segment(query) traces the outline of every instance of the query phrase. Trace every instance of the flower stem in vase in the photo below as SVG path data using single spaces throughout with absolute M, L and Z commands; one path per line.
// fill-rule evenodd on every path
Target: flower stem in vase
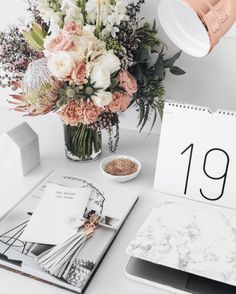
M 102 150 L 102 146 L 101 133 L 100 131 L 95 130 L 88 125 L 80 124 L 77 126 L 64 125 L 65 148 L 67 157 L 73 160 L 78 161 L 89 161 L 97 159 L 101 154 Z

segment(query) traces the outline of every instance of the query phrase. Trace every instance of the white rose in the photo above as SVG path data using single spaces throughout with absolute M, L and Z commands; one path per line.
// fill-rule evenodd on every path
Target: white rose
M 48 68 L 52 74 L 53 75 L 59 79 L 61 79 L 65 78 L 71 74 L 74 64 L 73 60 L 70 55 L 66 52 L 62 51 L 59 51 L 51 56 L 48 60 Z
M 94 83 L 94 84 L 96 88 L 100 88 L 105 90 L 111 85 L 111 81 L 110 72 L 107 70 L 103 70 L 105 69 L 98 65 L 95 65 L 92 69 L 90 74 L 91 82 Z
M 110 50 L 103 54 L 99 57 L 96 60 L 96 64 L 102 68 L 103 68 L 104 71 L 107 71 L 111 74 L 120 69 L 120 61 L 118 57 L 114 54 L 112 50 Z
M 112 96 L 111 92 L 103 91 L 98 91 L 96 95 L 92 96 L 92 99 L 95 105 L 102 108 L 105 106 L 107 106 L 112 100 Z

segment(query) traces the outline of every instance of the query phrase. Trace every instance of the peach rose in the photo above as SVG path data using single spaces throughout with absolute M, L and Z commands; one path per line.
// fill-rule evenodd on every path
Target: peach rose
M 72 72 L 71 77 L 75 84 L 80 85 L 84 83 L 86 75 L 86 64 L 83 62 L 80 61 L 76 63 L 75 67 Z
M 67 36 L 60 34 L 53 38 L 52 38 L 46 46 L 46 50 L 47 50 L 52 53 L 54 53 L 60 51 L 66 51 L 71 50 L 74 46 L 74 42 Z
M 117 77 L 116 77 L 119 81 L 120 82 L 120 86 L 124 88 L 129 95 L 132 95 L 137 92 L 137 83 L 135 79 L 129 72 L 125 70 L 121 70 L 117 75 Z
M 75 24 L 77 23 L 73 21 L 69 23 L 64 26 L 63 30 L 70 35 L 81 35 L 82 33 L 81 27 L 77 24 Z
M 123 111 L 127 109 L 131 101 L 131 97 L 128 93 L 116 92 L 112 94 L 112 101 L 107 107 L 108 110 L 112 112 L 116 112 Z
M 97 121 L 98 117 L 103 110 L 101 108 L 97 107 L 92 103 L 90 102 L 86 102 L 81 99 L 82 100 L 77 100 L 73 99 L 75 100 L 71 100 L 60 110 L 59 115 L 64 123 L 72 126 L 76 126 L 81 123 L 84 124 L 89 124 L 93 123 Z

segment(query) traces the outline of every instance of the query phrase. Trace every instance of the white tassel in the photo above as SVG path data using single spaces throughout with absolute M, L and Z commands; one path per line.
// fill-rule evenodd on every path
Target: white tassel
M 57 245 L 38 256 L 37 259 L 38 263 L 42 269 L 54 276 L 61 278 L 66 279 L 69 272 L 73 264 L 79 253 L 82 249 L 87 239 L 91 236 L 98 225 L 99 217 L 97 214 L 91 216 L 89 220 L 85 222 L 85 229 L 77 233 L 73 236 L 61 244 Z

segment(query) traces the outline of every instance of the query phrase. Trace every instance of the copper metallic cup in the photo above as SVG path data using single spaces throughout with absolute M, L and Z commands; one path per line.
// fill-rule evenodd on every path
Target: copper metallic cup
M 183 0 L 198 16 L 202 22 L 208 32 L 210 40 L 211 46 L 209 52 L 214 48 L 219 41 L 229 30 L 232 26 L 236 20 L 236 0 Z
M 175 44 L 188 53 L 198 57 L 207 55 L 216 45 L 219 41 L 230 29 L 236 20 L 236 0 L 162 0 L 159 6 L 158 11 L 160 21 L 164 29 Z

